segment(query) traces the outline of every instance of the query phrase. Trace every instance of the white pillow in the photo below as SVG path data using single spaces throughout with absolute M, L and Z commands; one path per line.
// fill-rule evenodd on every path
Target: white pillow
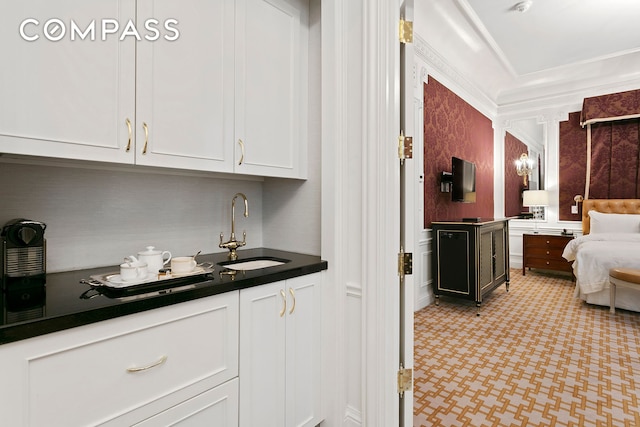
M 588 214 L 590 218 L 590 234 L 609 233 L 640 233 L 640 215 L 634 214 L 619 214 L 603 213 L 591 210 Z

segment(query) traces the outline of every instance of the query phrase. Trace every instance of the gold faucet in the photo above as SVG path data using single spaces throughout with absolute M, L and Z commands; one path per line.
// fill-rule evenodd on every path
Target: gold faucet
M 219 248 L 227 248 L 230 252 L 228 256 L 230 260 L 235 260 L 238 258 L 236 250 L 238 248 L 246 245 L 246 233 L 247 232 L 243 231 L 243 241 L 237 241 L 235 237 L 235 201 L 238 196 L 242 197 L 244 201 L 244 216 L 247 217 L 249 216 L 248 209 L 248 201 L 246 196 L 242 193 L 236 193 L 232 200 L 232 210 L 231 233 L 230 240 L 223 243 L 224 235 L 221 231 L 220 235 L 220 239 Z

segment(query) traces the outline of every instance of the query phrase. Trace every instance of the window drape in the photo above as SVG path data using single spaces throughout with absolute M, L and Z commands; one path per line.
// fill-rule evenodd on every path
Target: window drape
M 584 198 L 640 198 L 640 89 L 588 98 L 584 99 L 581 115 L 581 125 L 587 127 L 587 160 L 585 190 Z

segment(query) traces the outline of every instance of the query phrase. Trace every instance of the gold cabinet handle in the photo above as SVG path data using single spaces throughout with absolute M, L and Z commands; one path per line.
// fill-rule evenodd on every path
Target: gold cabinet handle
M 132 137 L 132 129 L 131 122 L 129 118 L 128 119 L 127 117 L 125 122 L 128 128 L 128 141 L 126 149 L 126 152 L 129 152 L 131 147 Z
M 282 298 L 283 303 L 283 307 L 279 314 L 281 318 L 282 317 L 285 315 L 286 311 L 286 296 L 285 291 L 281 289 L 280 292 L 280 294 Z
M 245 153 L 245 150 L 243 141 L 240 139 L 238 139 L 238 144 L 240 145 L 241 151 L 241 155 L 238 165 L 242 165 Z
M 135 373 L 148 370 L 152 368 L 156 367 L 165 363 L 167 359 L 167 358 L 166 354 L 158 360 L 157 361 L 145 366 L 128 368 L 125 370 L 129 373 Z
M 295 294 L 293 288 L 289 288 L 289 292 L 292 297 L 293 304 L 292 305 L 291 309 L 289 310 L 289 314 L 293 314 L 294 310 L 295 310 L 296 302 Z
M 148 138 L 149 134 L 148 130 L 148 126 L 144 121 L 143 123 L 143 127 L 145 134 L 145 141 L 143 149 L 142 154 L 146 154 L 147 150 L 148 142 Z

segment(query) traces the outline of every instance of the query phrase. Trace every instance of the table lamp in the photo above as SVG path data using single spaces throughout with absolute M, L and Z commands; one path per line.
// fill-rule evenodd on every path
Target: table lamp
M 538 220 L 542 219 L 542 207 L 549 206 L 549 198 L 547 190 L 525 190 L 523 193 L 523 206 L 533 208 L 534 220 L 534 233 L 538 234 L 537 226 Z

